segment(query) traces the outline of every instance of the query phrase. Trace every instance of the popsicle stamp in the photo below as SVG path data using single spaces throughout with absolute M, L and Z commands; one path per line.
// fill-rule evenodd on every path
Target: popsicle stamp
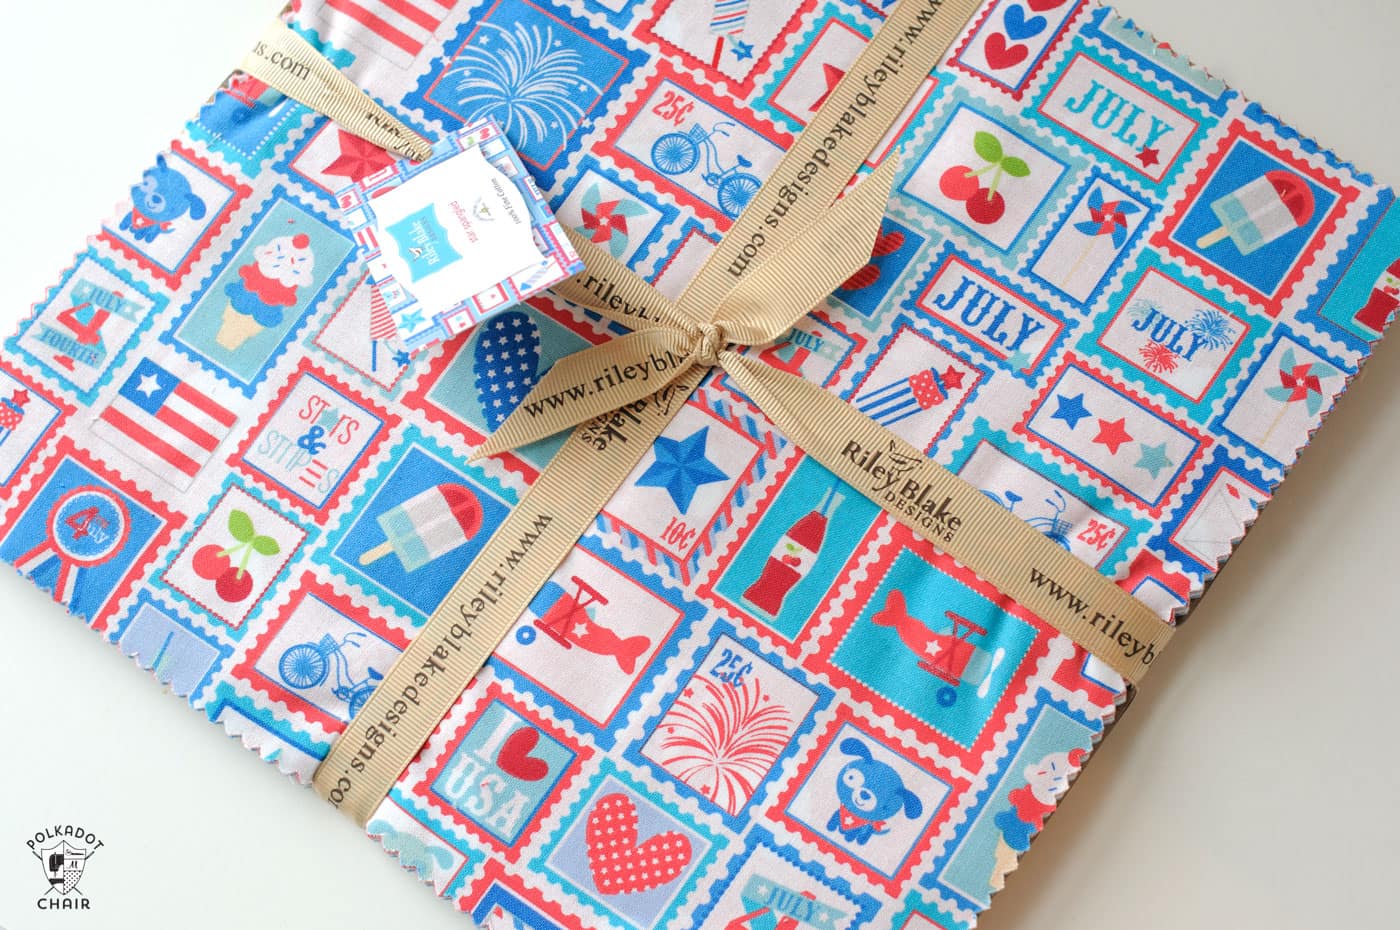
M 171 590 L 230 629 L 238 632 L 266 595 L 282 577 L 311 533 L 243 488 L 230 475 L 209 510 L 199 520 L 158 578 Z
M 491 684 L 462 723 L 442 745 L 432 745 L 425 755 L 428 771 L 413 787 L 430 809 L 510 860 L 515 862 L 544 817 L 577 776 L 583 763 L 594 755 L 591 749 L 569 736 L 498 685 Z
M 841 566 L 854 554 L 865 531 L 873 524 L 880 510 L 861 495 L 844 492 L 837 478 L 806 455 L 797 455 L 784 465 L 783 470 L 730 536 L 729 544 L 696 590 L 701 597 L 735 621 L 796 656 L 791 644 L 819 611 Z
M 1005 91 L 1018 101 L 1046 61 L 1049 51 L 1062 36 L 1073 15 L 1082 5 L 1082 0 L 1024 0 L 1024 2 L 1000 2 L 988 6 L 981 20 L 958 49 L 952 62 L 955 66 L 992 86 Z
M 195 298 L 182 309 L 173 327 L 160 338 L 249 397 L 309 315 L 342 274 L 353 246 L 335 222 L 290 198 L 285 188 L 278 187 L 234 246 L 228 264 L 203 283 Z
M 726 624 L 716 624 L 714 640 L 669 706 L 643 724 L 650 737 L 628 749 L 625 757 L 664 780 L 673 780 L 683 792 L 697 798 L 705 809 L 717 812 L 737 832 L 747 823 L 749 806 L 766 793 L 785 759 L 791 756 L 797 737 L 811 729 L 814 712 L 826 706 L 831 697 L 830 689 L 810 681 L 804 673 L 764 654 L 755 643 L 744 641 Z
M 111 472 L 67 437 L 60 438 L 44 474 L 14 503 L 0 530 L 0 556 L 94 629 L 106 630 L 115 607 L 130 591 L 158 551 L 184 521 L 138 488 Z
M 1322 247 L 1358 195 L 1357 189 L 1335 174 L 1236 119 L 1230 126 L 1163 226 L 1152 238 L 1153 244 L 1207 275 L 1214 275 L 1259 303 L 1270 316 L 1277 317 Z
M 399 441 L 350 505 L 345 519 L 332 529 L 312 556 L 334 572 L 383 600 L 416 627 L 422 624 L 444 598 L 485 543 L 488 533 L 484 528 L 498 526 L 515 501 L 514 494 L 413 427 L 407 427 Z
M 1028 383 L 1032 383 L 1046 358 L 1058 344 L 1065 331 L 1065 321 L 1061 316 L 1008 283 L 985 265 L 946 242 L 935 257 L 933 267 L 918 287 L 913 302 L 935 324 L 958 335 L 992 361 Z
M 963 446 L 953 453 L 950 469 L 1086 563 L 1109 574 L 1148 531 L 1150 524 L 1102 491 L 1035 453 L 1006 433 L 994 429 L 981 416 L 973 422 Z
M 552 187 L 574 136 L 591 125 L 616 98 L 622 86 L 648 61 L 648 56 L 580 18 L 524 0 L 496 0 L 488 8 L 464 21 L 404 100 L 407 107 L 414 107 L 454 129 L 487 115 L 497 119 L 544 190 Z M 546 77 L 524 81 L 510 70 L 510 62 L 547 62 Z
M 661 797 L 605 760 L 587 790 L 566 816 L 561 829 L 543 844 L 541 854 L 530 865 L 555 877 L 563 887 L 622 925 L 647 930 L 664 926 L 684 900 L 694 892 L 696 881 L 728 841 L 700 823 L 683 819 Z
M 398 419 L 304 359 L 229 460 L 234 467 L 281 498 L 315 516 L 327 517 L 356 475 L 397 424 Z
M 118 221 L 104 226 L 98 238 L 173 289 L 178 288 L 193 265 L 251 192 L 250 186 L 177 141 L 168 152 L 157 157 L 155 164 L 144 172 L 142 180 L 131 188 L 132 205 Z
M 1093 328 L 1080 339 L 1078 348 L 1102 361 L 1106 367 L 1150 389 L 1168 388 L 1176 397 L 1175 409 L 1187 412 L 1195 422 L 1204 424 L 1270 324 L 1264 316 L 1250 313 L 1216 289 L 1162 260 L 1153 250 L 1143 250 L 1120 290 L 1108 299 L 1111 311 L 1098 314 Z
M 802 637 L 806 666 L 826 672 L 834 686 L 843 687 L 917 736 L 916 751 L 933 759 L 952 760 L 974 772 L 993 738 L 991 723 L 1004 719 L 1051 637 L 1043 623 L 1019 607 L 1005 608 L 1004 597 L 901 525 L 889 524 L 869 535 L 859 558 L 847 564 L 836 584 L 852 586 L 853 594 Z M 875 532 L 887 533 L 888 539 L 879 542 Z
M 121 367 L 134 340 L 169 303 L 166 297 L 155 294 L 95 247 L 83 252 L 42 303 L 36 306 L 33 315 L 21 323 L 18 332 L 6 342 L 6 349 L 43 368 L 85 403 L 92 403 L 103 386 L 109 382 L 113 371 Z
M 798 774 L 780 795 L 770 815 L 804 839 L 829 853 L 855 873 L 896 895 L 909 878 L 915 861 L 933 844 L 933 837 L 953 806 L 952 802 L 968 788 L 967 780 L 942 766 L 919 763 L 887 745 L 867 721 L 861 721 L 843 704 L 830 724 L 798 764 Z
M 1043 392 L 1016 426 L 1015 431 L 1107 485 L 1123 499 L 1145 509 L 1156 518 L 1212 440 L 1208 436 L 1126 388 L 1071 354 L 1049 379 Z
M 702 606 L 679 598 L 675 590 L 610 549 L 585 537 L 546 583 L 491 658 L 491 666 L 553 706 L 556 714 L 588 733 L 599 747 L 610 747 L 615 740 L 626 738 L 612 723 L 643 707 L 657 707 L 676 686 L 668 685 L 658 693 L 648 693 L 650 671 L 677 654 L 682 626 L 700 615 Z M 587 688 L 577 687 L 580 681 L 590 682 Z
M 610 156 L 720 228 L 737 216 L 757 192 L 763 178 L 776 165 L 791 140 L 788 134 L 749 116 L 732 112 L 714 97 L 714 91 L 704 89 L 666 63 L 658 61 L 655 73 L 636 97 L 633 106 L 620 115 L 594 151 Z
M 853 930 L 873 919 L 879 905 L 872 896 L 855 891 L 848 877 L 831 871 L 795 847 L 779 842 L 770 831 L 756 824 L 745 833 L 745 850 L 732 860 L 726 880 L 715 884 L 711 902 L 697 910 L 697 922 L 742 930 L 759 930 L 763 928 L 830 928 L 834 930 Z
M 298 586 L 249 647 L 231 674 L 327 733 L 337 733 L 359 712 L 385 673 L 408 644 L 408 638 L 367 607 L 339 593 L 308 573 L 302 576 Z

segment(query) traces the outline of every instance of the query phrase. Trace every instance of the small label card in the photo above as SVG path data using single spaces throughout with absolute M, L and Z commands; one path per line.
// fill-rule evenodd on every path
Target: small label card
M 400 160 L 341 191 L 336 197 L 403 343 L 411 351 L 452 337 L 497 312 L 582 270 L 581 261 L 494 118 L 472 122 L 434 144 L 432 157 L 421 163 Z

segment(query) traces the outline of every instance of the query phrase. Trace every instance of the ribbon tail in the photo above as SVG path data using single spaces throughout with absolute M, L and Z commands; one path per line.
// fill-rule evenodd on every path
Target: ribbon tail
M 565 232 L 585 265 L 583 272 L 555 285 L 550 289 L 553 294 L 601 315 L 634 331 L 664 327 L 681 330 L 695 329 L 699 322 L 690 320 L 680 313 L 675 303 L 608 252 L 577 231 L 565 228 Z
M 660 328 L 631 333 L 559 359 L 484 444 L 472 452 L 472 461 L 525 445 L 586 422 L 662 390 L 693 367 L 690 350 L 694 340 L 684 333 Z
M 898 166 L 898 158 L 891 156 L 798 235 L 766 258 L 729 290 L 713 314 L 731 340 L 746 345 L 762 345 L 776 340 L 869 261 L 887 207 Z M 678 306 L 684 312 L 690 303 L 684 297 Z
M 782 432 L 803 451 L 899 521 L 965 565 L 976 566 L 979 574 L 1013 600 L 1079 643 L 1105 645 L 1094 653 L 1131 683 L 1146 669 L 1146 649 L 1160 655 L 1175 628 L 1117 585 L 1109 584 L 1091 567 L 915 447 L 836 396 L 811 382 L 730 351 L 720 353 L 719 362 L 736 384 Z M 1113 648 L 1128 642 L 1132 649 Z

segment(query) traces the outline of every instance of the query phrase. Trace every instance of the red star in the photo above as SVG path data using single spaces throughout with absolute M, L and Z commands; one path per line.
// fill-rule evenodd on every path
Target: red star
M 357 181 L 393 163 L 393 157 L 383 149 L 367 141 L 338 129 L 340 154 L 324 170 L 324 174 L 344 177 L 352 181 Z
M 1321 393 L 1321 385 L 1318 376 L 1311 374 L 1311 365 L 1307 364 L 1295 365 L 1290 374 L 1280 370 L 1280 378 L 1283 387 L 1290 389 L 1292 393 L 1288 399 L 1289 403 L 1306 399 L 1310 392 Z
M 628 233 L 627 217 L 623 214 L 616 212 L 621 200 L 599 202 L 596 211 L 582 210 L 583 229 L 592 233 L 591 240 L 596 243 L 604 243 L 610 240 L 614 232 L 620 233 L 625 237 Z
M 1137 156 L 1138 160 L 1145 166 L 1153 166 L 1159 164 L 1159 151 L 1154 148 L 1144 148 Z
M 942 373 L 942 378 L 944 385 L 947 390 L 957 390 L 962 388 L 965 374 L 961 371 L 951 366 L 950 366 Z
M 30 402 L 31 398 L 27 391 L 22 388 L 17 388 L 13 393 L 10 399 L 10 404 L 18 408 L 23 408 Z
M 1093 441 L 1104 444 L 1115 456 L 1122 445 L 1133 440 L 1132 436 L 1128 433 L 1125 427 L 1125 418 L 1120 418 L 1115 421 L 1108 421 L 1101 418 L 1098 420 L 1099 426 L 1099 432 Z

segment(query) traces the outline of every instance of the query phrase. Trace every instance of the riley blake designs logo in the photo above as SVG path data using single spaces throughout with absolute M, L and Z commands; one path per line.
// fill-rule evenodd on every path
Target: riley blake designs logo
M 35 902 L 40 910 L 89 910 L 91 902 L 79 887 L 87 862 L 104 844 L 95 834 L 81 827 L 70 825 L 55 825 L 36 832 L 26 845 L 39 861 L 49 884 L 48 889 Z
M 952 512 L 953 499 L 949 495 L 937 500 L 932 488 L 912 474 L 920 460 L 900 452 L 892 440 L 886 450 L 868 450 L 852 439 L 846 443 L 841 453 L 872 479 L 871 488 L 892 510 L 912 519 L 918 526 L 936 533 L 939 541 L 950 542 L 962 525 L 962 518 Z

